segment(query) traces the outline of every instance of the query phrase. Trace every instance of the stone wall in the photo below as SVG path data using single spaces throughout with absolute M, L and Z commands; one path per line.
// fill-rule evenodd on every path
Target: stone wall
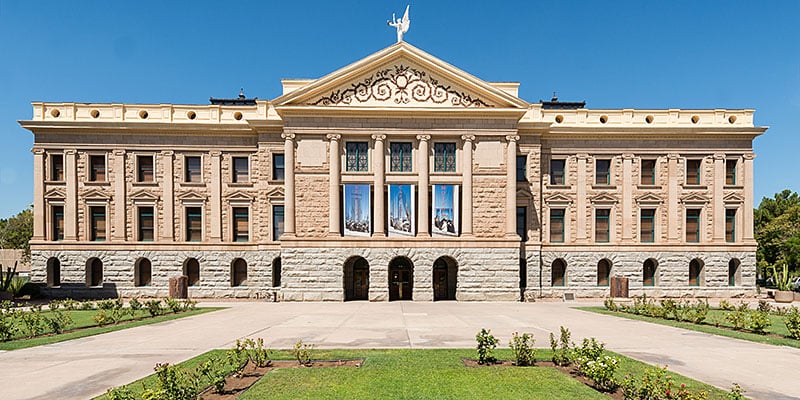
M 295 203 L 296 211 L 296 235 L 299 237 L 323 237 L 328 233 L 329 217 L 329 185 L 328 175 L 297 174 L 295 178 L 295 188 L 296 198 Z
M 473 234 L 477 237 L 502 237 L 505 235 L 506 196 L 506 187 L 507 185 L 505 176 L 501 177 L 491 176 L 473 176 Z

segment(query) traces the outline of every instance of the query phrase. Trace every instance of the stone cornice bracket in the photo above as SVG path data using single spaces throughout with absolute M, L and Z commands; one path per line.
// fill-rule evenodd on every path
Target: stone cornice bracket
M 508 135 L 505 137 L 508 142 L 514 142 L 519 141 L 520 137 L 517 135 Z
M 755 153 L 746 153 L 741 156 L 746 160 L 752 160 L 757 157 Z
M 339 134 L 327 134 L 326 137 L 328 140 L 333 141 L 338 141 L 341 139 L 341 135 Z
M 293 133 L 282 133 L 281 136 L 284 139 L 288 141 L 294 140 L 295 138 L 295 134 Z
M 170 156 L 174 155 L 174 151 L 170 150 L 166 150 L 161 152 L 161 154 L 164 156 Z
M 417 135 L 416 138 L 417 140 L 422 141 L 428 141 L 432 138 L 431 137 L 430 135 Z
M 43 155 L 45 152 L 46 151 L 42 148 L 35 147 L 31 149 L 31 153 L 32 153 L 36 155 Z
M 376 141 L 382 141 L 386 139 L 386 135 L 372 135 L 371 138 Z
M 626 160 L 632 160 L 635 156 L 634 154 L 630 153 L 623 153 L 622 156 L 623 159 Z
M 667 153 L 667 158 L 671 160 L 676 160 L 680 158 L 680 154 L 676 153 L 669 153 L 668 155 Z
M 576 158 L 580 160 L 581 159 L 585 160 L 590 158 L 589 154 L 585 153 L 579 153 L 575 155 Z
M 723 160 L 727 157 L 725 157 L 725 153 L 720 153 L 718 152 L 713 154 L 713 159 L 718 160 Z
M 462 135 L 461 138 L 463 141 L 468 142 L 474 142 L 476 138 L 475 135 Z
M 220 157 L 221 155 L 221 151 L 217 150 L 211 150 L 210 153 L 211 157 Z

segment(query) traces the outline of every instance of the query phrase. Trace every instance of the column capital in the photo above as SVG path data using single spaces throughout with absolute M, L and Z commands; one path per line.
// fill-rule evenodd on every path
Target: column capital
M 211 157 L 220 157 L 221 155 L 221 151 L 217 150 L 211 150 L 210 153 Z
M 31 149 L 31 153 L 32 153 L 35 155 L 42 155 L 46 152 L 45 151 L 43 148 L 35 147 Z
M 288 141 L 294 140 L 295 138 L 295 134 L 293 133 L 282 133 L 281 136 L 284 139 Z
M 508 142 L 515 142 L 519 140 L 521 138 L 517 135 L 508 135 L 505 137 Z
M 466 142 L 471 142 L 475 141 L 476 138 L 475 135 L 463 135 L 462 134 L 461 139 Z
M 172 156 L 174 155 L 174 151 L 170 150 L 166 150 L 161 152 L 161 154 L 164 156 Z
M 746 160 L 752 160 L 757 157 L 755 153 L 744 153 L 742 157 Z
M 676 153 L 668 153 L 667 156 L 668 159 L 671 160 L 676 160 L 680 158 L 680 154 Z
M 585 160 L 590 158 L 589 154 L 587 153 L 578 153 L 577 155 L 576 153 L 576 158 L 580 160 Z
M 725 158 L 725 153 L 718 152 L 713 154 L 713 159 L 716 160 L 724 160 Z
M 116 149 L 112 151 L 115 156 L 123 156 L 126 154 L 126 150 L 122 149 Z
M 623 153 L 622 156 L 623 160 L 632 160 L 635 156 L 634 154 L 630 153 Z
M 65 149 L 64 152 L 65 155 L 75 155 L 77 152 L 77 150 L 75 149 Z
M 341 139 L 341 135 L 339 134 L 327 134 L 326 137 L 328 140 L 333 141 L 337 141 Z
M 376 134 L 377 135 L 372 135 L 371 138 L 376 141 L 382 141 L 386 139 L 386 135 Z
M 418 135 L 417 134 L 416 139 L 422 142 L 428 141 L 432 138 L 431 137 L 430 135 Z

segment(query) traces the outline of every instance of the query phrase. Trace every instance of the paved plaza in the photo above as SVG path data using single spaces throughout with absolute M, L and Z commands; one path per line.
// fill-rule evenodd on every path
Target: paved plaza
M 535 335 L 537 347 L 548 347 L 548 334 L 563 325 L 570 329 L 576 342 L 585 337 L 595 337 L 606 343 L 608 349 L 649 363 L 668 364 L 671 370 L 725 389 L 737 381 L 747 391 L 745 395 L 758 399 L 800 399 L 800 386 L 795 378 L 800 370 L 800 349 L 760 344 L 577 310 L 571 307 L 590 304 L 545 302 L 541 303 L 380 302 L 314 303 L 208 302 L 200 306 L 226 306 L 225 310 L 49 345 L 0 353 L 0 364 L 13 383 L 0 388 L 1 399 L 86 399 L 105 392 L 108 387 L 121 385 L 148 375 L 157 362 L 179 362 L 211 349 L 231 347 L 235 340 L 244 337 L 263 337 L 271 348 L 291 348 L 299 339 L 322 348 L 471 348 L 475 346 L 474 335 L 483 327 L 490 328 L 504 347 L 513 332 L 530 332 Z

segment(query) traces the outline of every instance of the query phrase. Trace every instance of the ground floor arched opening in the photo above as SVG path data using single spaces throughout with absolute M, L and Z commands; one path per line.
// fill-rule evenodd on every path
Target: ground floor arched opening
M 413 280 L 413 264 L 411 260 L 406 257 L 401 256 L 393 259 L 389 264 L 389 301 L 400 300 L 412 300 Z
M 369 287 L 369 263 L 362 257 L 358 256 L 354 256 L 345 261 L 344 266 L 344 281 L 345 301 L 356 300 L 367 300 Z
M 452 257 L 443 256 L 435 260 L 433 267 L 433 279 L 434 301 L 443 300 L 455 300 L 456 298 L 457 276 L 458 264 Z

